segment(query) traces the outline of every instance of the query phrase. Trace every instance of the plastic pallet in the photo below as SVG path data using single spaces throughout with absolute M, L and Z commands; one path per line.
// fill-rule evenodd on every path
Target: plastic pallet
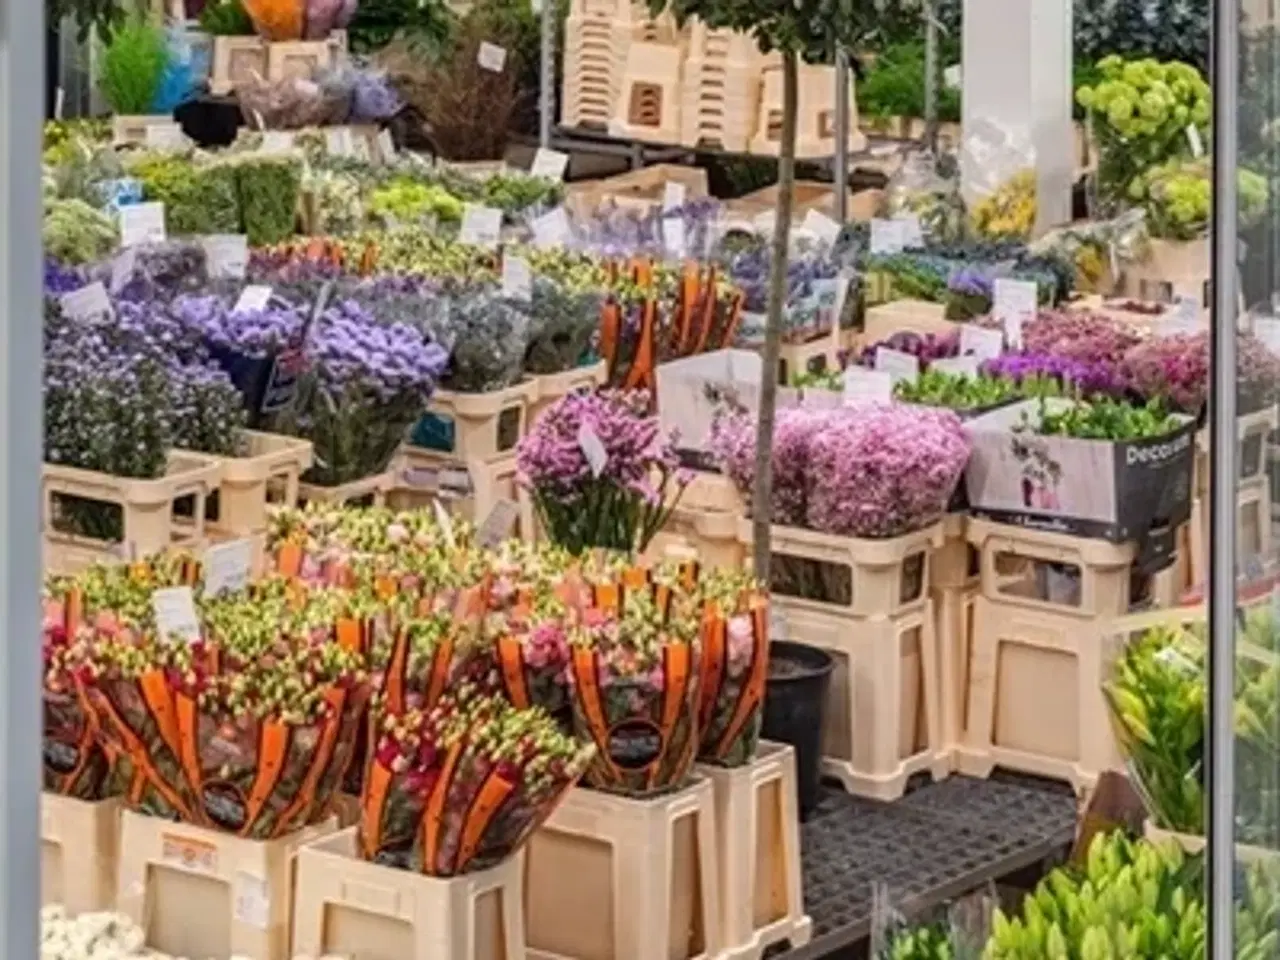
M 834 787 L 823 786 L 820 804 L 801 829 L 805 908 L 814 922 L 813 939 L 807 946 L 777 954 L 787 960 L 808 960 L 849 955 L 849 949 L 870 935 L 872 883 L 886 883 L 897 903 L 910 912 L 923 911 L 1060 853 L 1074 838 L 1077 808 L 1069 786 L 1019 777 L 982 780 L 958 776 L 920 788 L 892 804 L 853 797 Z

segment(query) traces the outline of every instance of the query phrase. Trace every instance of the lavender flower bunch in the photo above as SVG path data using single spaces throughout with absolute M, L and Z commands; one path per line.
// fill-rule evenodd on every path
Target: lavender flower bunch
M 46 258 L 44 266 L 44 291 L 47 296 L 57 296 L 74 291 L 85 285 L 85 279 L 81 270 L 73 266 L 63 264 L 52 258 Z
M 208 284 L 207 256 L 201 245 L 188 241 L 170 240 L 161 243 L 147 244 L 132 248 L 133 263 L 114 297 L 119 300 L 145 304 L 156 302 L 166 303 L 182 293 L 200 290 Z M 110 290 L 116 269 L 114 259 L 96 265 L 90 270 L 89 279 L 102 281 Z
M 291 307 L 271 304 L 264 310 L 234 310 L 234 301 L 218 296 L 183 295 L 175 300 L 171 308 L 172 315 L 185 328 L 216 352 L 226 351 L 252 358 L 262 358 L 272 356 L 284 349 L 299 342 L 304 322 L 303 313 Z
M 782 408 L 776 412 L 772 466 L 772 521 L 778 525 L 801 527 L 806 526 L 811 485 L 810 453 L 814 437 L 834 420 L 838 411 L 807 407 Z M 747 503 L 751 502 L 755 471 L 756 425 L 754 417 L 739 413 L 721 415 L 713 424 L 709 446 L 715 462 L 743 495 Z
M 1059 384 L 1064 391 L 1086 398 L 1100 395 L 1120 399 L 1128 395 L 1127 380 L 1112 363 L 1092 363 L 1040 352 L 1029 352 L 1003 355 L 984 362 L 981 369 L 984 374 L 1009 380 L 1024 389 L 1024 394 L 1039 395 L 1043 392 L 1035 384 L 1049 381 Z
M 657 418 L 647 414 L 649 398 L 645 392 L 602 391 L 567 395 L 543 413 L 516 449 L 520 482 L 529 489 L 550 541 L 576 555 L 594 547 L 641 553 L 664 523 L 688 484 L 688 477 L 679 468 L 672 437 L 662 435 Z M 587 452 L 598 448 L 604 460 L 592 462 Z
M 922 334 L 906 331 L 900 331 L 883 340 L 867 345 L 856 354 L 853 362 L 859 366 L 874 367 L 877 351 L 883 347 L 910 354 L 918 358 L 923 367 L 935 360 L 954 357 L 959 353 L 959 332 L 943 334 Z
M 315 447 L 315 465 L 307 476 L 309 481 L 325 485 L 337 485 L 382 473 L 410 427 L 423 413 L 447 362 L 447 351 L 404 323 L 381 324 L 366 310 L 348 300 L 326 309 L 309 332 L 304 349 L 304 367 L 295 404 L 276 417 L 275 429 L 312 440 Z
M 993 296 L 993 280 L 986 272 L 970 267 L 962 267 L 951 275 L 947 283 L 946 315 L 947 319 L 964 322 L 987 314 L 991 311 Z

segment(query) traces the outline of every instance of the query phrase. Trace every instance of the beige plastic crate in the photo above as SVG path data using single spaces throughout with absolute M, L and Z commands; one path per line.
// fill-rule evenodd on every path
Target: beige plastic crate
M 899 299 L 873 306 L 866 309 L 863 335 L 868 344 L 886 339 L 897 332 L 910 332 L 918 334 L 947 334 L 956 330 L 961 325 L 945 318 L 945 305 L 917 299 Z
M 802 64 L 799 68 L 797 109 L 796 156 L 801 159 L 831 157 L 835 152 L 835 75 L 833 67 Z M 763 90 L 755 133 L 751 142 L 751 153 L 776 156 L 779 152 L 782 121 L 782 71 L 779 65 L 768 65 L 763 72 Z M 856 101 L 850 74 L 848 149 L 850 153 L 862 152 L 866 147 L 866 138 L 858 128 Z
M 244 36 L 219 36 L 214 38 L 213 60 L 210 87 L 213 94 L 221 96 L 230 92 L 237 84 L 251 80 L 256 75 L 265 79 L 268 73 L 266 43 L 256 35 Z
M 530 378 L 519 384 L 500 390 L 481 394 L 463 393 L 441 390 L 435 393 L 429 406 L 430 412 L 444 419 L 452 420 L 454 427 L 454 443 L 451 450 L 443 451 L 459 461 L 491 461 L 513 455 L 517 445 L 528 429 L 530 409 L 540 396 L 537 379 Z
M 943 519 L 943 543 L 933 551 L 931 579 L 939 654 L 941 697 L 941 737 L 944 748 L 953 759 L 963 737 L 967 684 L 967 655 L 972 624 L 974 601 L 980 586 L 980 576 L 974 568 L 972 550 L 966 536 L 968 517 L 963 514 L 949 514 Z
M 174 122 L 172 115 L 114 115 L 112 119 L 112 129 L 113 145 L 118 146 L 140 145 L 145 143 L 147 128 L 154 125 L 170 125 Z
M 826 534 L 806 529 L 774 525 L 771 529 L 771 545 L 775 569 L 779 564 L 779 557 L 808 561 L 832 574 L 848 574 L 850 597 L 848 604 L 786 595 L 787 588 L 778 584 L 775 570 L 773 592 L 775 599 L 785 599 L 793 607 L 836 616 L 887 617 L 921 610 L 929 600 L 932 553 L 943 543 L 943 524 L 939 522 L 897 538 L 865 539 Z M 739 537 L 745 547 L 750 548 L 753 542 L 751 519 L 744 517 L 739 520 Z
M 201 957 L 247 956 L 259 960 L 289 960 L 295 857 L 298 848 L 335 830 L 335 822 L 308 828 L 278 840 L 262 842 L 239 838 L 231 834 L 146 816 L 126 809 L 122 817 L 116 908 L 144 930 L 148 947 L 176 956 Z
M 828 651 L 835 662 L 828 695 L 822 740 L 823 774 L 839 779 L 849 793 L 885 801 L 901 798 L 912 775 L 926 771 L 939 780 L 951 772 L 950 753 L 942 739 L 941 680 L 932 601 L 926 597 L 913 611 L 893 616 L 862 617 L 825 613 L 776 594 L 770 599 L 786 620 L 791 638 Z
M 303 482 L 299 482 L 297 500 L 299 504 L 314 503 L 322 503 L 338 505 L 364 502 L 372 506 L 385 506 L 388 495 L 395 485 L 393 469 L 386 472 L 335 486 L 325 486 Z
M 680 81 L 683 65 L 682 51 L 678 45 L 659 42 L 633 41 L 628 49 L 619 97 L 615 102 L 609 129 L 610 136 L 666 144 L 678 144 L 681 139 Z
M 448 512 L 478 526 L 483 524 L 500 501 L 510 501 L 517 506 L 517 518 L 509 537 L 529 540 L 534 537 L 535 524 L 534 509 L 531 498 L 518 482 L 518 471 L 514 455 L 495 462 L 472 461 L 463 464 L 449 455 L 405 444 L 397 456 L 394 468 L 395 483 L 389 501 L 397 509 L 432 509 L 432 501 L 439 501 Z M 440 491 L 439 478 L 444 471 L 463 472 L 470 478 L 471 494 L 454 498 Z
M 1237 489 L 1237 523 L 1236 552 L 1239 563 L 1255 557 L 1269 562 L 1272 551 L 1272 528 L 1274 513 L 1268 477 L 1262 476 L 1240 482 Z M 1190 524 L 1190 586 L 1207 583 L 1210 537 L 1209 503 L 1207 494 L 1193 499 Z
M 702 199 L 709 195 L 708 177 L 705 169 L 674 164 L 657 164 L 614 176 L 570 185 L 567 191 L 567 201 L 570 206 L 586 215 L 605 203 L 641 205 L 646 208 L 662 202 L 667 182 L 678 184 L 684 188 L 686 200 Z
M 219 488 L 219 519 L 211 527 L 215 534 L 227 536 L 248 536 L 266 531 L 269 503 L 292 508 L 298 501 L 300 477 L 313 463 L 313 443 L 299 438 L 247 430 L 240 433 L 247 445 L 244 456 L 223 458 L 222 478 Z
M 588 127 L 607 129 L 620 94 L 630 45 L 634 39 L 643 39 L 643 23 L 647 18 L 647 11 L 638 11 L 629 0 L 573 0 L 565 27 L 565 43 L 561 106 L 561 120 L 567 127 Z
M 537 390 L 536 399 L 532 402 L 528 417 L 529 425 L 536 423 L 542 412 L 565 396 L 580 391 L 589 391 L 604 385 L 608 379 L 608 367 L 606 362 L 602 360 L 595 363 L 553 375 L 539 375 L 534 378 Z
M 696 471 L 681 496 L 679 502 L 679 506 L 695 510 L 743 513 L 745 509 L 743 498 L 731 480 L 722 473 L 703 471 Z
M 779 384 L 787 385 L 795 375 L 838 369 L 837 347 L 830 334 L 822 334 L 818 338 L 802 343 L 784 343 L 780 345 L 778 374 Z
M 1105 670 L 1104 640 L 1112 622 L 1129 611 L 1132 564 L 1137 550 L 1133 544 L 1117 544 L 971 519 L 966 535 L 982 554 L 982 588 L 975 601 L 969 653 L 966 730 L 956 761 L 961 773 L 986 777 L 997 767 L 1068 781 L 1080 792 L 1089 789 L 1102 771 L 1119 767 L 1120 760 L 1101 691 Z M 1065 564 L 1079 570 L 1078 604 L 1042 598 L 1034 588 L 1035 563 Z M 1001 557 L 1022 567 L 1015 572 L 997 567 Z
M 41 796 L 41 901 L 43 905 L 61 904 L 70 915 L 114 909 L 116 897 L 116 878 L 121 805 L 119 797 L 92 802 L 43 792 Z
M 647 799 L 631 799 L 580 787 L 574 788 L 544 826 L 535 833 L 527 850 L 525 883 L 528 956 L 531 960 L 711 960 L 723 950 L 713 788 L 709 781 L 700 777 L 680 792 Z
M 293 919 L 293 948 L 296 954 L 310 957 L 343 956 L 369 960 L 524 960 L 523 867 L 521 854 L 489 870 L 445 880 L 362 860 L 357 853 L 355 826 L 303 846 L 299 851 Z
M 719 872 L 725 948 L 721 960 L 759 960 L 770 946 L 787 942 L 793 950 L 809 942 L 813 924 L 804 911 L 801 870 L 794 747 L 762 741 L 756 759 L 744 767 L 726 768 L 703 764 L 697 769 L 712 782 L 715 793 Z
M 706 145 L 726 150 L 746 152 L 758 117 L 764 59 L 751 35 L 725 30 L 712 30 L 696 19 L 690 26 L 689 46 L 681 84 L 681 142 L 691 146 Z
M 1140 263 L 1127 265 L 1124 280 L 1125 292 L 1131 296 L 1141 296 L 1145 286 L 1167 285 L 1166 292 L 1174 296 L 1188 296 L 1202 303 L 1205 283 L 1210 279 L 1210 263 L 1209 240 L 1207 236 L 1190 241 L 1182 242 L 1152 239 L 1148 257 Z
M 193 452 L 170 451 L 166 474 L 157 479 L 132 479 L 66 466 L 44 464 L 42 478 L 43 527 L 46 544 L 54 550 L 65 547 L 100 552 L 99 560 L 116 556 L 116 546 L 104 541 L 64 534 L 54 530 L 52 522 L 55 496 L 71 496 L 85 500 L 120 505 L 123 518 L 123 543 L 138 557 L 174 546 L 201 549 L 206 535 L 204 520 L 207 496 L 219 485 L 222 473 L 221 459 Z M 191 518 L 180 520 L 174 517 L 174 504 L 189 498 L 192 506 Z
M 664 527 L 650 544 L 650 556 L 660 556 L 672 547 L 685 546 L 705 569 L 741 569 L 745 563 L 746 549 L 739 536 L 740 511 L 710 511 L 687 508 L 681 504 L 672 511 Z
M 334 49 L 328 39 L 312 41 L 303 40 L 270 42 L 266 44 L 267 79 L 273 82 L 290 79 L 311 80 L 316 72 L 330 68 L 334 61 Z

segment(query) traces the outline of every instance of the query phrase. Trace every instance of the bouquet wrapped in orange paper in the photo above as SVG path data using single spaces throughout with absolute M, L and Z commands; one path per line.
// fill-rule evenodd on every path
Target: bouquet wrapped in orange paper
M 301 39 L 304 30 L 306 6 L 305 0 L 242 0 L 243 6 L 253 23 L 255 31 L 267 41 L 288 41 Z
M 550 717 L 540 710 L 517 710 L 501 698 L 465 682 L 429 709 L 384 714 L 378 718 L 378 734 L 361 797 L 359 849 L 364 859 L 445 878 L 489 868 L 515 854 L 580 776 L 593 751 L 559 732 Z

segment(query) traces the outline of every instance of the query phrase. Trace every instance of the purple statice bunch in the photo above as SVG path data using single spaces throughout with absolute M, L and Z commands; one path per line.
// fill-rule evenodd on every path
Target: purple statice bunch
M 922 334 L 906 331 L 900 331 L 883 340 L 867 345 L 854 356 L 853 363 L 859 366 L 874 367 L 877 349 L 883 347 L 910 354 L 918 358 L 922 366 L 926 366 L 935 360 L 954 357 L 959 354 L 959 332 L 951 332 L 944 334 Z
M 265 310 L 235 310 L 235 300 L 216 296 L 185 295 L 175 299 L 170 309 L 172 316 L 185 328 L 215 351 L 227 351 L 249 358 L 266 358 L 299 342 L 305 318 L 299 310 L 272 302 Z
M 1095 364 L 1119 364 L 1128 350 L 1139 342 L 1140 336 L 1123 323 L 1109 316 L 1081 311 L 1040 311 L 1034 320 L 1024 326 L 1022 333 L 1024 351 L 1032 353 L 1043 353 Z
M 1087 397 L 1102 395 L 1119 399 L 1127 395 L 1127 380 L 1113 363 L 1091 363 L 1046 353 L 1025 352 L 1005 354 L 983 362 L 982 372 L 989 376 L 1006 379 L 1020 386 L 1039 381 L 1053 381 L 1061 384 L 1064 392 Z
M 837 416 L 837 411 L 810 407 L 793 407 L 776 410 L 775 419 L 772 465 L 772 521 L 778 525 L 806 527 L 811 486 L 810 452 L 814 438 Z M 756 418 L 742 413 L 719 416 L 713 424 L 709 445 L 716 463 L 735 485 L 746 501 L 750 504 L 754 485 L 757 432 Z
M 367 123 L 388 120 L 398 114 L 405 104 L 391 84 L 385 72 L 369 69 L 357 69 L 351 78 L 351 119 L 353 123 Z
M 309 330 L 303 352 L 303 370 L 295 403 L 276 417 L 275 429 L 309 439 L 315 444 L 315 465 L 307 476 L 311 482 L 332 486 L 382 473 L 409 429 L 424 413 L 448 360 L 446 351 L 413 327 L 402 323 L 379 323 L 370 312 L 348 299 L 328 307 Z
M 516 448 L 520 483 L 528 489 L 551 541 L 577 555 L 593 547 L 641 553 L 665 522 L 690 479 L 679 466 L 672 436 L 662 434 L 658 418 L 648 413 L 650 398 L 646 392 L 603 391 L 568 394 L 545 411 Z
M 95 265 L 89 272 L 90 280 L 101 280 L 108 289 L 114 289 L 115 300 L 141 303 L 168 302 L 178 295 L 203 289 L 209 282 L 206 252 L 199 244 L 184 240 L 168 240 L 163 242 L 139 245 L 111 260 Z M 131 265 L 118 277 L 118 260 L 125 255 L 131 258 Z
M 1150 338 L 1132 347 L 1124 356 L 1121 371 L 1132 391 L 1144 400 L 1161 399 L 1171 408 L 1192 416 L 1199 416 L 1206 404 L 1208 392 L 1210 359 L 1208 332 Z
M 993 279 L 985 272 L 975 268 L 966 266 L 956 270 L 948 279 L 947 288 L 949 292 L 967 298 L 980 298 L 990 301 L 993 295 Z
M 75 266 L 64 264 L 52 258 L 46 258 L 44 265 L 44 291 L 46 296 L 56 297 L 66 293 L 72 292 L 84 286 L 86 282 L 83 271 Z
M 447 349 L 451 350 L 454 338 L 448 300 L 442 295 L 440 282 L 427 277 L 413 274 L 381 274 L 375 277 L 350 280 L 338 284 L 341 297 L 368 311 L 380 323 L 400 323 L 413 327 Z
M 876 405 L 863 407 L 846 407 L 827 412 L 827 421 L 814 436 L 809 448 L 810 480 L 807 526 L 819 532 L 864 538 L 890 538 L 923 528 L 943 515 L 969 458 L 970 444 L 958 416 L 949 410 L 908 405 Z

